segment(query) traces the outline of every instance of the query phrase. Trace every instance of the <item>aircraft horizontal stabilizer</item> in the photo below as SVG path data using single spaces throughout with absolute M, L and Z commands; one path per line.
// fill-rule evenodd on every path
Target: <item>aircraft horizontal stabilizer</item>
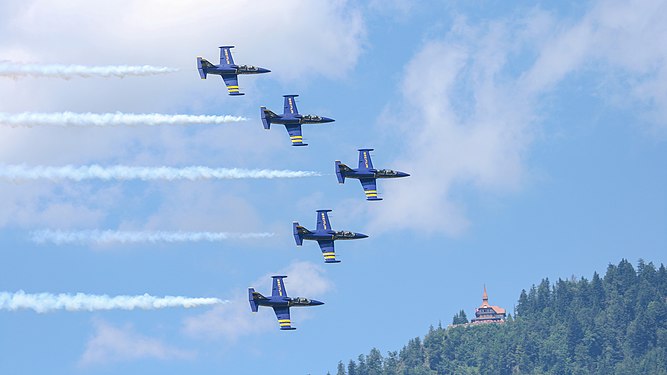
M 207 75 L 207 70 L 206 72 L 205 65 L 206 63 L 211 64 L 206 60 L 201 57 L 197 57 L 197 66 L 199 74 L 201 78 L 202 79 L 206 79 Z
M 215 67 L 214 65 L 207 60 L 201 57 L 197 57 L 197 66 L 200 76 L 202 79 L 206 79 L 207 75 L 209 69 L 214 69 Z
M 303 242 L 303 238 L 302 238 L 301 234 L 305 232 L 309 232 L 306 229 L 301 226 L 300 226 L 298 222 L 293 222 L 293 233 L 295 240 L 297 246 L 301 246 Z
M 263 125 L 265 129 L 270 129 L 271 121 L 272 118 L 278 117 L 275 113 L 265 107 L 260 107 L 261 114 L 261 118 Z
M 258 306 L 255 301 L 256 297 L 254 296 L 258 295 L 262 297 L 258 292 L 255 292 L 254 288 L 249 288 L 248 291 L 249 297 L 249 301 L 251 308 L 252 312 L 257 312 L 258 310 Z
M 335 172 L 339 183 L 343 184 L 345 181 L 345 176 L 344 172 L 345 172 L 350 169 L 350 168 L 340 162 L 340 161 L 336 160 L 335 163 Z

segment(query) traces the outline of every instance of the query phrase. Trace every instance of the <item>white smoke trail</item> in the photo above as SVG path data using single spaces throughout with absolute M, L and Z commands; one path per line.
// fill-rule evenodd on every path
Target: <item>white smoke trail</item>
M 47 230 L 35 231 L 30 233 L 30 237 L 32 241 L 39 244 L 47 243 L 53 243 L 58 245 L 65 244 L 87 244 L 92 243 L 97 244 L 120 243 L 125 244 L 129 243 L 186 242 L 218 242 L 233 239 L 255 239 L 272 237 L 274 233 L 238 233 L 216 232 L 178 232 L 156 231 L 129 231 L 95 230 L 73 231 Z
M 61 167 L 41 166 L 30 167 L 23 165 L 0 166 L 0 179 L 13 181 L 20 180 L 27 180 L 46 179 L 57 180 L 68 179 L 78 181 L 95 179 L 106 180 L 140 180 L 144 181 L 155 180 L 188 180 L 233 179 L 264 179 L 309 177 L 320 176 L 318 172 L 308 171 L 226 168 L 212 168 L 200 166 L 194 166 L 181 168 L 167 167 L 145 167 L 117 166 L 103 167 L 98 165 L 82 166 L 73 166 L 69 165 Z
M 147 125 L 151 126 L 168 125 L 222 124 L 226 123 L 246 121 L 246 117 L 226 115 L 221 116 L 215 115 L 191 115 L 179 114 L 173 115 L 152 113 L 154 114 L 102 113 L 75 113 L 71 112 L 49 113 L 41 113 L 26 112 L 17 114 L 0 113 L 0 124 L 15 127 L 52 126 L 70 127 L 75 126 L 94 126 L 98 127 L 111 126 L 128 126 Z
M 48 293 L 28 294 L 20 290 L 14 293 L 6 292 L 0 292 L 0 310 L 7 310 L 11 311 L 29 309 L 41 313 L 50 312 L 55 310 L 78 311 L 125 310 L 143 309 L 148 310 L 176 307 L 190 308 L 209 305 L 228 303 L 229 301 L 216 298 L 193 298 L 178 296 L 155 297 L 147 294 L 132 296 L 123 295 L 119 296 L 97 295 L 90 295 L 81 293 L 73 294 L 54 294 Z
M 164 74 L 170 73 L 178 71 L 178 69 L 146 65 L 138 66 L 121 65 L 113 66 L 95 66 L 73 65 L 49 64 L 26 64 L 10 62 L 0 62 L 0 76 L 15 78 L 20 78 L 28 76 L 35 77 L 45 77 L 69 79 L 80 77 L 84 78 L 95 77 L 114 77 L 123 78 L 129 76 L 146 76 Z

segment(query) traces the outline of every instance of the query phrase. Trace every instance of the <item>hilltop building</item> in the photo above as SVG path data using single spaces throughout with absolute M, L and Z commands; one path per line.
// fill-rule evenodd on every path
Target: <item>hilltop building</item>
M 503 308 L 496 306 L 489 305 L 488 300 L 488 295 L 485 286 L 484 287 L 483 298 L 482 305 L 476 309 L 475 314 L 475 318 L 471 318 L 471 324 L 486 323 L 503 323 L 506 318 L 506 312 Z

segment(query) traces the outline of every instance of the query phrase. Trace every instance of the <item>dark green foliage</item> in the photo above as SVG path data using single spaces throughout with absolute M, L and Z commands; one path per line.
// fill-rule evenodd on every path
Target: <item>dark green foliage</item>
M 345 367 L 342 361 L 339 361 L 337 368 L 337 375 L 346 375 Z
M 363 375 L 358 373 L 357 372 L 357 366 L 355 361 L 354 360 L 350 360 L 348 364 L 348 375 Z
M 463 310 L 454 316 L 452 328 L 431 328 L 423 340 L 417 336 L 398 352 L 389 352 L 385 359 L 375 347 L 368 355 L 360 355 L 356 361 L 349 361 L 347 374 L 341 361 L 338 366 L 338 375 L 498 374 L 505 375 L 538 374 L 580 375 L 591 374 L 638 375 L 667 375 L 667 271 L 663 265 L 656 269 L 654 265 L 640 260 L 636 269 L 625 259 L 617 265 L 610 265 L 602 278 L 595 272 L 591 280 L 571 278 L 552 283 L 547 279 L 520 294 L 514 315 L 503 324 L 466 325 L 467 318 Z
M 454 315 L 452 323 L 453 325 L 464 324 L 469 322 L 467 318 L 466 314 L 464 310 L 460 310 L 460 312 L 455 315 Z

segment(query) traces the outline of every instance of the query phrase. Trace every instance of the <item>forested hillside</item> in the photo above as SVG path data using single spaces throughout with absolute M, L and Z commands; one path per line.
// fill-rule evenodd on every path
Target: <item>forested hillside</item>
M 339 362 L 336 375 L 453 374 L 570 374 L 667 375 L 667 271 L 662 264 L 657 270 L 654 265 L 640 260 L 636 269 L 625 259 L 617 265 L 610 265 L 602 279 L 596 272 L 591 279 L 559 280 L 553 284 L 547 279 L 520 294 L 514 315 L 504 324 L 461 325 L 448 328 L 431 328 L 423 339 L 415 338 L 399 351 L 389 352 L 384 356 L 376 349 L 347 363 Z M 462 317 L 458 313 L 454 320 L 460 322 Z

